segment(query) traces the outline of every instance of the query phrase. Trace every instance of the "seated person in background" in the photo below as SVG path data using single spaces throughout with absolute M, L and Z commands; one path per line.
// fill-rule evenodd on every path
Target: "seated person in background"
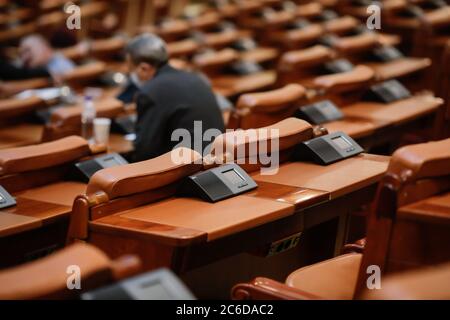
M 48 41 L 39 35 L 31 35 L 26 37 L 21 41 L 19 49 L 21 61 L 24 67 L 29 68 L 44 68 L 53 78 L 57 82 L 59 81 L 61 76 L 71 71 L 75 68 L 75 64 L 69 59 L 62 54 L 55 51 L 51 46 Z
M 214 129 L 224 132 L 224 122 L 214 94 L 209 86 L 196 74 L 176 69 L 168 64 L 168 55 L 164 41 L 155 35 L 149 34 L 144 34 L 135 38 L 128 44 L 126 52 L 131 74 L 140 90 L 136 97 L 137 117 L 134 161 L 140 161 L 155 157 L 167 152 L 180 145 L 180 140 L 173 141 L 172 136 L 173 131 L 177 129 L 183 129 L 190 134 L 190 141 L 186 142 L 191 145 L 184 145 L 202 153 L 204 148 L 212 141 L 203 141 L 203 132 L 209 129 Z M 201 125 L 201 132 L 194 135 L 194 121 L 199 121 Z

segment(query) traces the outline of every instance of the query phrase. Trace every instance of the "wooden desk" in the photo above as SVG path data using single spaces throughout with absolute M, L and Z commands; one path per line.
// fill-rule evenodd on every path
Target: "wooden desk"
M 347 214 L 372 200 L 377 182 L 387 168 L 388 158 L 369 155 L 362 155 L 327 167 L 304 163 L 291 163 L 281 166 L 279 173 L 273 177 L 269 176 L 253 175 L 259 186 L 256 190 L 236 197 L 212 204 L 196 199 L 175 197 L 159 202 L 146 205 L 107 216 L 102 216 L 89 222 L 90 234 L 89 241 L 103 250 L 112 258 L 127 253 L 134 253 L 140 255 L 147 270 L 164 266 L 180 273 L 244 252 L 248 252 L 269 244 L 275 241 Z M 339 247 L 345 237 L 345 233 L 338 233 Z
M 74 199 L 77 195 L 85 192 L 85 184 L 76 182 L 62 181 L 39 187 L 18 192 L 11 194 L 16 198 L 17 206 L 6 208 L 0 210 L 0 250 L 2 254 L 0 258 L 0 267 L 10 266 L 18 263 L 22 263 L 29 259 L 39 256 L 64 245 L 67 231 L 68 219 L 72 209 L 72 204 Z

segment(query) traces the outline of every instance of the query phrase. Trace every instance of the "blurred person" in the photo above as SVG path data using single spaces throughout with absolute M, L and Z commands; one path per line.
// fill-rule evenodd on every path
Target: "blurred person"
M 173 149 L 180 142 L 171 140 L 173 131 L 177 129 L 185 129 L 189 132 L 192 139 L 202 139 L 202 137 L 194 137 L 194 121 L 201 121 L 203 134 L 207 129 L 216 129 L 224 133 L 224 122 L 214 94 L 209 86 L 201 77 L 194 73 L 176 69 L 168 63 L 168 55 L 165 42 L 154 34 L 143 34 L 136 37 L 126 46 L 126 58 L 129 66 L 131 78 L 135 86 L 139 88 L 136 98 L 137 119 L 134 161 L 140 161 L 156 157 Z M 206 141 L 201 141 L 202 150 L 195 150 L 201 153 L 210 142 Z M 189 147 L 194 148 L 195 144 L 191 139 Z

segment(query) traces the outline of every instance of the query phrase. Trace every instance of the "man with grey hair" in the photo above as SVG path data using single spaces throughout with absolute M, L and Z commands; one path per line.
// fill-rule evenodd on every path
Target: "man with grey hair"
M 173 131 L 180 129 L 185 129 L 190 133 L 191 139 L 190 146 L 201 146 L 202 150 L 195 150 L 202 153 L 209 141 L 203 141 L 203 132 L 209 129 L 216 129 L 224 133 L 224 122 L 214 94 L 208 84 L 196 74 L 176 69 L 168 64 L 168 55 L 165 42 L 154 34 L 144 34 L 134 38 L 127 46 L 126 50 L 131 79 L 139 89 L 136 97 L 137 115 L 134 161 L 140 161 L 155 157 L 171 150 L 179 143 L 171 139 Z M 202 127 L 202 133 L 194 135 L 194 121 L 201 121 Z M 201 139 L 201 143 L 195 143 L 194 139 Z

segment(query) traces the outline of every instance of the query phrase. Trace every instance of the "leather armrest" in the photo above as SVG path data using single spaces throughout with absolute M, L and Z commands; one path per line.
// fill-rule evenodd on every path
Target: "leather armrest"
M 209 33 L 205 34 L 204 40 L 206 45 L 210 47 L 222 47 L 227 45 L 239 39 L 239 35 L 238 31 L 234 30 L 229 30 L 231 31 Z
M 126 44 L 126 40 L 124 38 L 120 37 L 110 37 L 112 38 L 96 40 L 91 43 L 91 52 L 94 54 L 101 54 L 113 52 L 118 52 L 124 48 Z
M 59 108 L 52 113 L 50 121 L 52 124 L 65 125 L 73 124 L 77 124 L 81 123 L 81 116 L 83 109 L 83 105 L 78 105 L 69 107 Z M 124 110 L 123 102 L 114 98 L 107 98 L 93 102 L 97 112 L 97 117 L 103 117 L 114 118 Z
M 257 129 L 239 130 L 225 133 L 217 137 L 212 144 L 210 155 L 204 158 L 205 165 L 209 165 L 211 162 L 224 163 L 245 157 L 247 158 L 255 156 L 263 152 L 273 152 L 285 150 L 293 147 L 301 142 L 312 138 L 314 133 L 311 125 L 306 121 L 296 118 L 288 118 L 273 125 Z M 271 148 L 275 147 L 269 141 L 278 138 L 278 145 L 275 150 Z M 258 146 L 262 143 L 265 146 L 264 150 L 258 150 Z
M 321 13 L 323 9 L 323 5 L 320 3 L 314 2 L 310 2 L 312 3 L 302 4 L 298 4 L 296 10 L 296 14 L 298 17 L 302 17 L 307 18 L 319 15 Z
M 410 182 L 419 179 L 450 175 L 450 138 L 444 140 L 412 145 L 403 147 L 394 152 L 388 167 L 388 174 L 398 177 L 403 182 Z
M 301 86 L 297 84 L 290 84 L 279 89 L 258 93 L 249 93 L 240 96 L 237 105 L 237 109 L 252 109 L 253 111 L 266 113 L 275 112 L 285 109 L 293 105 L 298 104 L 305 95 L 306 90 Z
M 307 49 L 291 51 L 287 52 L 281 57 L 280 68 L 283 69 L 289 70 L 300 67 L 309 67 L 319 65 L 333 57 L 333 50 L 321 45 L 317 45 Z
M 102 62 L 97 62 L 93 63 L 90 63 L 76 68 L 70 72 L 63 76 L 63 81 L 71 83 L 79 81 L 83 81 L 95 79 L 100 75 L 106 71 L 106 64 Z
M 377 45 L 378 41 L 378 37 L 376 34 L 367 32 L 359 35 L 339 38 L 334 47 L 341 52 L 346 53 L 352 53 L 364 51 L 373 48 Z
M 188 22 L 184 20 L 180 19 L 172 19 L 170 20 L 164 21 L 161 25 L 157 27 L 157 33 L 162 37 L 168 37 L 187 33 L 188 32 L 190 27 Z
M 190 22 L 190 27 L 195 29 L 199 29 L 201 30 L 218 24 L 221 18 L 219 13 L 215 12 L 210 12 L 206 13 L 201 15 L 202 16 L 197 17 L 191 21 Z
M 344 32 L 351 29 L 355 27 L 359 24 L 359 22 L 356 18 L 349 16 L 345 16 L 343 17 L 339 17 L 339 18 L 324 22 L 323 26 L 326 31 L 332 33 L 339 33 Z
M 232 289 L 231 294 L 231 298 L 234 300 L 317 300 L 322 298 L 309 293 L 286 285 L 277 281 L 262 277 L 258 277 L 249 283 L 243 283 L 235 285 Z
M 187 55 L 191 55 L 196 52 L 199 47 L 198 43 L 195 41 L 191 39 L 187 39 L 181 41 L 171 42 L 167 44 L 167 49 L 170 56 L 171 57 L 175 57 Z
M 206 69 L 222 67 L 230 64 L 234 62 L 238 59 L 239 55 L 235 50 L 231 49 L 225 49 L 215 52 L 209 52 L 205 54 L 198 55 L 194 57 L 193 61 L 196 66 L 201 69 Z
M 68 274 L 67 272 L 69 265 L 77 265 L 81 271 L 81 284 L 83 290 L 88 290 L 108 283 L 116 279 L 114 275 L 125 276 L 136 274 L 141 269 L 140 264 L 140 260 L 135 257 L 122 258 L 121 260 L 115 262 L 110 260 L 102 251 L 91 245 L 77 243 L 41 259 L 16 267 L 0 271 L 0 281 L 2 285 L 0 288 L 0 299 L 48 299 L 73 297 L 81 292 L 77 290 L 68 290 L 67 285 Z
M 374 71 L 370 68 L 363 65 L 359 65 L 350 71 L 317 77 L 318 78 L 314 79 L 314 83 L 319 89 L 323 89 L 327 91 L 331 91 L 340 92 L 348 90 L 352 90 L 353 88 L 365 85 L 371 82 L 374 77 Z
M 110 200 L 125 196 L 159 188 L 175 182 L 202 169 L 202 158 L 200 154 L 188 148 L 178 148 L 160 156 L 152 159 L 131 164 L 103 169 L 95 173 L 91 178 L 87 187 L 87 195 L 102 194 L 106 194 Z
M 0 175 L 24 172 L 46 168 L 74 161 L 90 154 L 90 149 L 87 141 L 80 137 L 76 136 L 71 136 L 62 139 L 42 144 L 15 148 L 0 150 Z
M 345 244 L 341 251 L 341 254 L 353 253 L 363 253 L 366 243 L 366 238 L 364 238 L 357 240 L 355 243 Z
M 46 105 L 44 100 L 36 96 L 34 96 L 24 99 L 19 99 L 15 98 L 5 99 L 0 100 L 0 118 L 4 119 L 7 118 L 15 117 L 19 115 L 33 111 L 37 108 Z

